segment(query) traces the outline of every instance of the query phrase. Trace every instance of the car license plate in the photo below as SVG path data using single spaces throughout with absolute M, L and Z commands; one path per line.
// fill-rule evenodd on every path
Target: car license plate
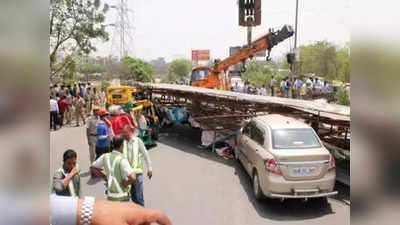
M 292 169 L 292 175 L 295 176 L 306 176 L 315 175 L 316 171 L 316 167 L 297 167 Z

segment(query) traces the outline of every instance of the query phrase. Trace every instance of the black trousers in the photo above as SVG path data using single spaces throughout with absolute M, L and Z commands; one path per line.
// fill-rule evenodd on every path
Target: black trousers
M 52 127 L 55 131 L 57 127 L 57 111 L 50 111 L 50 130 Z
M 62 127 L 64 123 L 64 113 L 60 113 L 59 119 L 58 124 L 59 122 L 60 127 Z

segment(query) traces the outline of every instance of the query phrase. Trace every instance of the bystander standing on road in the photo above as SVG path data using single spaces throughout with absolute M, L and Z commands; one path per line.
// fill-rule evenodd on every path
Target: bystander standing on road
M 294 92 L 293 98 L 300 98 L 301 86 L 302 88 L 303 83 L 301 79 L 297 77 L 296 78 L 293 85 L 293 94 Z
M 101 101 L 101 107 L 105 107 L 106 99 L 106 94 L 104 90 L 102 90 L 100 95 Z
M 63 153 L 63 163 L 62 167 L 55 172 L 53 177 L 52 192 L 58 195 L 64 196 L 81 197 L 81 188 L 80 182 L 79 167 L 77 163 L 77 154 L 73 149 L 69 149 Z
M 90 98 L 91 92 L 90 87 L 87 87 L 85 93 L 84 98 L 86 106 L 86 110 L 87 116 L 90 116 L 91 108 Z
M 102 155 L 109 152 L 109 142 L 110 138 L 108 126 L 106 117 L 109 113 L 104 109 L 99 109 L 98 114 L 100 118 L 97 123 L 97 131 L 96 150 L 96 159 L 97 159 Z
M 88 118 L 87 123 L 86 132 L 89 149 L 90 163 L 94 163 L 93 162 L 95 159 L 96 144 L 97 138 L 97 133 L 98 113 L 98 107 L 93 107 L 93 114 Z
M 276 81 L 274 77 L 275 76 L 272 76 L 269 84 L 270 90 L 270 94 L 271 96 L 275 96 L 275 85 Z
M 60 88 L 58 84 L 55 84 L 54 87 L 55 94 L 58 94 L 56 93 L 60 94 Z
M 79 83 L 78 86 L 79 90 L 79 94 L 82 99 L 84 95 L 83 87 L 82 83 Z
M 100 96 L 99 93 L 95 87 L 94 87 L 92 92 L 91 95 L 90 99 L 92 107 L 94 106 L 92 105 L 100 106 L 101 104 Z
M 289 91 L 291 87 L 291 82 L 289 78 L 290 77 L 286 77 L 285 83 L 284 85 L 285 97 L 288 98 L 289 98 Z
M 57 130 L 57 119 L 59 111 L 58 104 L 56 100 L 55 101 L 55 97 L 51 96 L 50 97 L 50 129 L 54 128 L 53 129 L 54 131 Z
M 305 98 L 310 98 L 312 97 L 313 89 L 313 79 L 314 78 L 310 77 L 306 80 L 306 87 L 307 87 L 305 96 L 307 97 Z
M 102 177 L 107 183 L 107 199 L 113 201 L 129 201 L 129 186 L 134 182 L 136 178 L 135 173 L 131 167 L 127 159 L 123 156 L 124 138 L 118 135 L 114 137 L 112 142 L 113 152 L 104 154 L 95 161 L 90 168 L 92 173 L 99 177 Z M 105 174 L 101 171 L 104 167 Z
M 323 94 L 327 94 L 328 93 L 330 89 L 329 85 L 327 81 L 324 81 L 324 85 L 321 87 L 321 91 Z
M 143 165 L 142 161 L 144 160 L 147 167 L 147 174 L 149 179 L 153 178 L 152 177 L 152 167 L 150 157 L 144 144 L 139 138 L 133 135 L 134 131 L 130 126 L 126 125 L 123 128 L 123 132 L 122 134 L 125 140 L 124 143 L 123 152 L 124 156 L 128 159 L 128 161 L 136 175 L 136 179 L 132 186 L 130 191 L 131 195 L 132 201 L 144 207 L 143 181 Z
M 72 96 L 70 88 L 68 87 L 66 91 L 67 93 L 66 97 L 66 101 L 68 105 L 68 111 L 66 113 L 66 124 L 70 124 L 72 120 L 73 102 L 73 96 Z
M 68 114 L 67 113 L 68 110 L 69 112 L 69 107 L 67 101 L 66 102 L 66 98 L 63 94 L 63 96 L 60 97 L 62 98 L 58 101 L 59 113 L 60 119 L 59 124 L 61 128 L 64 124 L 64 115 Z
M 260 90 L 260 95 L 262 96 L 266 96 L 266 90 L 265 85 L 262 85 L 261 89 Z
M 81 98 L 79 94 L 76 94 L 76 95 L 73 101 L 73 105 L 75 109 L 76 125 L 77 127 L 80 126 L 79 120 L 82 119 L 84 126 L 85 124 L 85 118 L 83 114 L 84 112 L 85 105 L 85 101 Z
M 285 94 L 285 86 L 286 78 L 285 78 L 281 80 L 280 85 L 280 94 L 281 92 L 280 96 L 283 97 Z

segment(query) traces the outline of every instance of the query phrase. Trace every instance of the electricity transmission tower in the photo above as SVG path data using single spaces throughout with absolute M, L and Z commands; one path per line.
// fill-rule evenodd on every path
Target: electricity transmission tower
M 133 25 L 134 11 L 130 9 L 128 5 L 127 0 L 115 0 L 118 2 L 114 5 L 111 5 L 110 8 L 116 10 L 116 18 L 115 23 L 111 24 L 114 28 L 113 36 L 112 37 L 111 54 L 117 52 L 120 59 L 125 56 L 131 55 L 134 56 L 134 47 L 133 43 L 134 29 L 135 29 Z

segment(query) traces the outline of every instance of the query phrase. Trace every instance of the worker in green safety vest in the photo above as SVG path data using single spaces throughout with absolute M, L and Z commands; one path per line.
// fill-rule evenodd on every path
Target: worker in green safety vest
M 147 167 L 147 175 L 150 180 L 152 177 L 152 167 L 150 157 L 144 144 L 142 140 L 134 135 L 135 129 L 127 125 L 125 125 L 122 130 L 122 134 L 125 140 L 123 150 L 123 154 L 128 160 L 132 168 L 136 175 L 136 179 L 131 188 L 131 193 L 130 191 L 132 202 L 140 205 L 144 207 L 143 184 L 143 172 L 144 172 L 143 168 L 142 157 Z
M 79 167 L 77 163 L 77 154 L 73 149 L 69 149 L 64 152 L 63 157 L 63 164 L 62 168 L 60 168 L 55 172 L 53 177 L 52 192 L 56 194 L 56 195 L 76 197 L 81 197 L 80 178 L 79 171 Z
M 136 180 L 136 176 L 127 159 L 122 154 L 124 140 L 122 136 L 117 135 L 113 137 L 112 143 L 113 151 L 109 153 L 104 154 L 94 162 L 91 167 L 91 171 L 97 176 L 102 177 L 106 181 L 107 185 L 107 199 L 113 201 L 129 201 L 130 197 L 129 186 Z

